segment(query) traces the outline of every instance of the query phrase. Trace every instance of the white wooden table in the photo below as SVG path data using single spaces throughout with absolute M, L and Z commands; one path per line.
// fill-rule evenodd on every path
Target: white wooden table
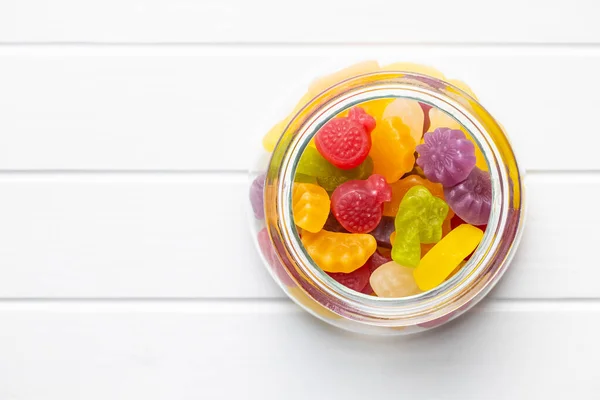
M 213 399 L 551 399 L 598 398 L 600 387 L 600 234 L 600 132 L 598 126 L 600 82 L 600 6 L 597 0 L 506 0 L 490 4 L 481 0 L 357 1 L 131 0 L 79 1 L 6 0 L 0 1 L 0 400 Z M 282 295 L 257 259 L 241 204 L 246 200 L 246 171 L 257 153 L 261 134 L 274 122 L 272 110 L 294 88 L 304 86 L 316 75 L 362 59 L 424 62 L 470 84 L 486 107 L 504 124 L 527 172 L 528 224 L 518 256 L 500 285 L 474 311 L 443 328 L 413 337 L 373 338 L 349 334 L 327 326 L 301 311 Z

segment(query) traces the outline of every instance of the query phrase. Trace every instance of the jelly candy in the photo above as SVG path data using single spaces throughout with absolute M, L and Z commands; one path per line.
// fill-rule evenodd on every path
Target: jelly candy
M 458 215 L 454 215 L 451 220 L 451 229 L 453 229 L 459 226 L 459 225 L 467 223 L 467 222 L 461 219 Z M 484 231 L 487 229 L 487 224 L 483 224 L 485 225 L 473 225 Z
M 423 65 L 409 62 L 398 62 L 396 63 L 390 64 L 381 68 L 382 71 L 399 71 L 408 72 L 431 76 L 440 80 L 445 80 L 445 77 L 442 72 L 432 67 L 427 65 Z
M 376 239 L 379 251 L 391 249 L 391 242 L 390 238 L 395 229 L 395 222 L 393 217 L 382 216 L 381 221 L 374 230 L 369 233 Z M 324 229 L 331 232 L 340 232 L 349 233 L 337 220 L 333 214 L 330 214 L 323 228 Z
M 328 217 L 330 208 L 330 202 L 328 193 L 320 186 L 308 183 L 295 183 L 293 189 L 293 212 L 295 224 L 305 230 L 311 232 L 316 233 L 322 229 Z
M 253 210 L 256 219 L 264 219 L 264 189 L 266 174 L 261 174 L 255 178 L 251 185 L 250 190 L 250 200 Z
M 382 216 L 382 217 L 377 227 L 369 233 L 376 239 L 378 247 L 389 248 L 393 247 L 391 246 L 390 236 L 395 229 L 395 218 L 387 216 Z
M 446 217 L 446 218 L 442 224 L 442 238 L 443 238 L 452 230 L 452 226 L 451 224 L 452 218 L 450 218 Z M 435 244 L 436 243 L 428 243 L 426 244 L 422 243 L 421 246 L 421 258 L 430 250 L 432 249 Z M 450 215 L 450 209 L 449 211 L 448 215 L 449 213 Z
M 308 91 L 298 102 L 291 113 L 285 118 L 274 126 L 263 138 L 263 146 L 267 152 L 272 152 L 276 144 L 289 123 L 295 115 L 299 111 L 314 98 L 327 89 L 349 78 L 368 73 L 378 71 L 380 67 L 376 61 L 364 61 L 348 67 L 336 72 L 314 80 L 310 85 Z
M 263 228 L 258 234 L 258 242 L 261 252 L 266 260 L 271 269 L 280 279 L 283 284 L 288 287 L 295 286 L 295 283 L 287 272 L 284 267 L 280 261 L 270 240 L 267 228 Z
M 433 247 L 423 258 L 418 266 L 414 269 L 414 277 L 419 288 L 424 291 L 432 289 L 442 283 L 455 269 L 479 244 L 483 236 L 483 231 L 471 225 L 463 224 L 453 230 Z
M 447 81 L 447 82 L 456 87 L 457 87 L 470 96 L 475 100 L 479 99 L 477 97 L 470 87 L 464 82 L 460 80 L 452 79 L 448 80 Z
M 273 151 L 278 141 L 291 119 L 291 117 L 287 117 L 287 118 L 279 122 L 272 127 L 263 138 L 262 142 L 264 149 L 269 152 Z
M 430 181 L 442 183 L 444 187 L 452 186 L 466 179 L 476 163 L 473 143 L 466 139 L 464 133 L 459 130 L 454 130 L 447 128 L 439 128 L 432 132 L 424 134 L 424 143 L 416 147 L 419 156 L 416 163 L 423 169 L 426 176 Z
M 475 142 L 468 133 L 462 126 L 462 125 L 448 114 L 437 108 L 431 108 L 428 113 L 429 117 L 429 125 L 426 132 L 432 132 L 439 128 L 447 128 L 455 130 L 462 130 L 466 134 L 466 138 L 474 144 L 476 161 L 476 166 L 483 170 L 487 170 L 488 168 L 482 152 Z
M 420 142 L 424 132 L 424 123 L 425 115 L 423 109 L 418 101 L 406 98 L 397 98 L 388 105 L 383 114 L 383 119 L 387 119 L 396 117 L 400 118 L 405 125 L 408 126 L 411 136 L 416 143 Z
M 448 214 L 448 206 L 444 201 L 434 196 L 422 185 L 411 187 L 404 197 L 401 203 L 395 220 L 396 236 L 392 246 L 392 259 L 403 266 L 416 267 L 419 263 L 421 251 L 420 243 L 436 243 L 442 238 L 442 224 Z
M 430 105 L 422 103 L 419 103 L 423 111 L 424 115 L 423 133 L 428 132 L 429 130 L 430 125 L 430 121 L 429 112 L 432 107 Z
M 378 267 L 388 262 L 392 261 L 391 258 L 387 257 L 383 255 L 378 251 L 375 251 L 372 256 L 368 259 L 366 264 L 365 265 L 369 267 L 370 272 L 371 272 L 375 271 Z
M 342 170 L 332 166 L 335 170 L 335 173 L 328 176 L 320 177 L 317 178 L 317 182 L 328 191 L 331 192 L 341 184 L 350 180 L 360 180 L 367 179 L 372 174 L 373 168 L 372 158 L 368 157 L 357 167 L 349 170 Z
M 382 212 L 382 203 L 391 199 L 391 189 L 382 176 L 374 174 L 366 180 L 355 180 L 346 182 L 336 188 L 331 197 L 331 209 L 334 216 L 343 227 L 350 232 L 357 233 L 367 233 L 375 229 L 381 220 Z
M 303 232 L 301 240 L 308 254 L 319 267 L 326 272 L 335 272 L 350 273 L 363 266 L 376 249 L 376 241 L 371 235 L 363 234 L 337 233 L 323 230 L 317 233 Z
M 447 217 L 442 224 L 442 238 L 444 237 L 453 229 L 452 224 L 453 218 L 451 219 Z M 421 243 L 420 248 L 421 246 L 421 258 L 436 244 L 434 243 L 426 243 L 428 244 Z M 395 240 L 395 236 L 396 236 L 395 232 L 392 232 L 390 236 L 390 241 L 392 244 Z
M 444 189 L 445 197 L 449 205 L 460 218 L 466 222 L 473 225 L 484 225 L 488 223 L 491 209 L 492 199 L 492 191 L 490 175 L 487 171 L 482 171 L 478 168 L 474 168 L 466 179 L 458 184 Z
M 437 197 L 445 201 L 443 187 L 441 184 L 431 182 L 424 178 L 418 175 L 410 175 L 397 182 L 390 185 L 392 188 L 392 201 L 384 203 L 384 216 L 394 216 L 397 214 L 399 205 L 406 192 L 413 186 L 421 185 L 425 187 L 436 197 Z M 450 208 L 442 226 L 442 237 L 446 235 L 450 230 L 450 220 L 454 217 L 454 213 Z M 421 257 L 433 246 L 431 244 L 421 244 Z M 390 239 L 393 244 L 394 240 Z
M 413 269 L 400 265 L 394 261 L 392 261 L 382 265 L 373 272 L 369 280 L 370 285 L 378 297 L 395 298 L 410 296 L 420 293 L 420 291 L 413 275 Z
M 391 261 L 391 249 L 386 248 L 382 247 L 378 247 L 377 250 L 382 256 L 390 259 Z M 391 234 L 395 236 L 395 232 Z M 393 243 L 393 241 L 390 242 Z
M 385 256 L 381 254 L 378 249 L 368 260 L 365 266 L 369 267 L 370 274 L 374 271 L 380 266 L 388 262 L 392 261 L 390 257 Z M 370 295 L 374 293 L 374 292 L 369 282 L 361 292 Z
M 361 291 L 361 293 L 369 295 L 374 295 L 374 292 L 369 282 L 367 282 L 367 284 Z
M 361 292 L 369 282 L 369 278 L 371 274 L 371 272 L 368 265 L 364 265 L 351 273 L 328 273 L 328 275 L 339 283 L 349 288 L 358 292 Z
M 334 166 L 323 157 L 316 148 L 308 146 L 304 151 L 297 166 L 295 180 L 298 181 L 307 179 L 304 177 L 315 177 L 319 185 L 329 192 L 333 191 L 339 185 L 349 180 L 358 179 L 366 179 L 371 175 L 373 168 L 373 162 L 369 156 L 357 167 L 349 170 L 343 170 Z
M 448 114 L 442 110 L 434 107 L 429 110 L 429 116 L 430 124 L 428 132 L 432 132 L 436 129 L 441 128 L 447 128 L 455 130 L 462 130 L 462 125 L 456 120 Z
M 306 93 L 298 102 L 291 113 L 285 118 L 281 121 L 274 125 L 267 133 L 263 138 L 262 143 L 265 150 L 269 152 L 273 151 L 279 139 L 282 135 L 287 126 L 295 115 L 314 97 L 311 93 Z
M 462 261 L 448 276 L 446 279 L 447 280 L 451 278 L 455 275 L 466 265 L 467 261 Z
M 368 155 L 371 148 L 371 132 L 375 127 L 375 120 L 367 114 L 359 107 L 355 107 L 349 110 L 348 117 L 340 117 L 329 120 L 315 135 L 315 143 L 318 150 L 324 158 L 337 167 L 343 169 L 351 169 L 360 165 Z
M 372 117 L 376 122 L 381 120 L 383 116 L 384 112 L 387 107 L 394 99 L 392 98 L 382 98 L 378 99 L 371 100 L 359 104 L 359 107 L 365 111 L 365 113 Z M 350 110 L 346 110 L 337 115 L 337 117 L 343 117 L 348 116 Z
M 347 79 L 364 74 L 378 71 L 380 68 L 377 61 L 364 61 L 345 68 L 334 73 L 317 79 L 312 82 L 309 87 L 309 93 L 316 95 L 325 90 Z
M 301 174 L 295 174 L 294 178 L 294 182 L 301 183 L 305 183 L 318 184 L 318 182 L 317 178 L 309 175 Z
M 329 309 L 320 304 L 316 298 L 311 297 L 306 293 L 305 289 L 295 286 L 287 289 L 288 294 L 299 304 L 310 312 L 327 320 L 334 319 L 332 320 L 340 319 L 340 316 Z
M 383 98 L 379 99 L 373 100 L 360 104 L 360 107 L 364 109 L 367 114 L 372 116 L 376 121 L 380 121 L 383 117 L 387 108 L 395 99 L 389 98 Z
M 374 164 L 374 173 L 384 176 L 387 182 L 391 183 L 396 181 L 413 168 L 415 161 L 414 154 L 416 143 L 410 135 L 410 128 L 402 122 L 401 118 L 389 118 L 382 121 L 376 128 L 371 135 L 372 143 L 370 154 Z
M 384 203 L 383 215 L 388 216 L 394 216 L 397 214 L 400 203 L 408 190 L 412 187 L 419 185 L 426 187 L 433 195 L 444 200 L 444 195 L 443 186 L 438 183 L 434 183 L 417 175 L 410 175 L 396 182 L 390 184 L 392 191 L 392 197 L 391 201 Z
M 328 218 L 323 228 L 324 230 L 332 232 L 338 232 L 349 233 L 337 220 L 334 215 L 330 213 Z

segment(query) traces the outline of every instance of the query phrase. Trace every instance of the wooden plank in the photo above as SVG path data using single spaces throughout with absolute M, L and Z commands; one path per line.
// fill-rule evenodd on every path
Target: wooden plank
M 600 50 L 536 50 L 513 48 L 462 48 L 458 49 L 396 46 L 367 49 L 340 46 L 327 49 L 312 47 L 295 50 L 276 48 L 177 47 L 173 48 L 115 47 L 92 49 L 85 47 L 66 48 L 24 47 L 0 48 L 0 169 L 19 170 L 245 170 L 261 152 L 260 139 L 273 123 L 286 114 L 313 77 L 356 61 L 356 56 L 393 61 L 389 54 L 401 54 L 404 59 L 434 65 L 445 71 L 448 76 L 463 79 L 471 85 L 486 107 L 504 124 L 525 167 L 532 170 L 600 170 L 600 161 L 595 151 L 600 139 L 596 127 L 585 117 L 596 113 L 596 103 L 585 100 L 589 94 L 600 91 L 600 81 L 592 78 L 600 68 Z M 578 138 L 577 151 L 565 151 L 566 137 Z
M 406 337 L 387 338 L 352 335 L 327 326 L 286 301 L 282 304 L 248 304 L 229 306 L 216 303 L 184 305 L 149 305 L 69 303 L 63 306 L 7 304 L 0 312 L 4 327 L 0 331 L 0 398 L 25 400 L 126 399 L 142 398 L 150 400 L 174 397 L 181 399 L 226 399 L 243 398 L 280 399 L 335 398 L 362 399 L 366 397 L 389 398 L 401 395 L 414 399 L 546 399 L 587 398 L 598 389 L 599 374 L 596 364 L 600 351 L 597 333 L 600 326 L 600 311 L 596 305 L 569 304 L 561 306 L 539 307 L 535 304 L 487 304 L 446 326 L 423 334 Z
M 49 3 L 39 0 L 4 1 L 0 5 L 0 39 L 5 42 L 65 42 L 222 43 L 272 42 L 285 43 L 372 43 L 376 42 L 395 43 L 415 42 L 419 43 L 504 42 L 568 43 L 572 42 L 599 43 L 600 33 L 596 23 L 597 8 L 595 0 L 577 0 L 566 2 L 535 0 L 529 1 L 507 0 L 501 4 L 489 4 L 484 7 L 476 0 L 430 0 L 426 7 L 415 1 L 390 2 L 377 0 L 368 4 L 338 0 L 325 2 L 314 0 L 306 0 L 296 6 L 271 0 L 248 2 L 241 0 L 213 0 L 198 2 L 186 0 L 151 0 L 142 2 L 134 0 L 107 0 L 100 3 L 88 5 L 75 0 L 62 0 Z
M 253 246 L 246 213 L 247 183 L 244 174 L 144 174 L 138 173 L 0 174 L 0 266 L 0 297 L 7 298 L 277 298 L 284 296 L 264 269 Z M 527 298 L 600 298 L 600 269 L 595 261 L 596 235 L 587 233 L 600 223 L 600 216 L 592 211 L 600 194 L 600 174 L 532 174 L 527 181 L 528 218 L 522 245 L 510 270 L 491 296 L 502 299 Z

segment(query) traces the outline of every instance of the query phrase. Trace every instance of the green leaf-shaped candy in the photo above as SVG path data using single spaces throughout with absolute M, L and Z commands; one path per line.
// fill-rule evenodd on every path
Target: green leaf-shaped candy
M 392 246 L 392 259 L 399 264 L 408 267 L 415 267 L 419 265 L 421 251 L 420 244 L 436 243 L 442 238 L 442 224 L 448 214 L 448 205 L 442 200 L 432 195 L 428 189 L 418 184 L 407 191 L 401 202 L 395 220 L 396 237 Z
M 341 184 L 350 180 L 363 180 L 367 178 L 371 175 L 373 168 L 373 163 L 370 157 L 367 157 L 364 162 L 357 167 L 349 170 L 343 170 L 336 167 L 327 161 L 319 152 L 315 147 L 307 146 L 301 157 L 296 170 L 296 182 L 299 179 L 306 179 L 305 177 L 310 176 L 316 178 L 318 184 L 327 191 L 331 192 Z

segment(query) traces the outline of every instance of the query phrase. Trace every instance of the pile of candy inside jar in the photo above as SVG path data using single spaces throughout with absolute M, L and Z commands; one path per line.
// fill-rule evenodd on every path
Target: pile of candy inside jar
M 450 278 L 464 265 L 481 241 L 490 215 L 492 200 L 491 182 L 484 157 L 464 127 L 443 111 L 407 98 L 384 98 L 364 102 L 345 111 L 325 123 L 317 132 L 298 162 L 293 187 L 293 212 L 296 228 L 307 253 L 318 266 L 336 281 L 353 290 L 369 295 L 391 298 L 411 296 L 434 288 Z M 251 188 L 251 200 L 257 217 L 262 217 L 264 175 L 256 178 Z M 472 94 L 463 83 L 462 88 Z

